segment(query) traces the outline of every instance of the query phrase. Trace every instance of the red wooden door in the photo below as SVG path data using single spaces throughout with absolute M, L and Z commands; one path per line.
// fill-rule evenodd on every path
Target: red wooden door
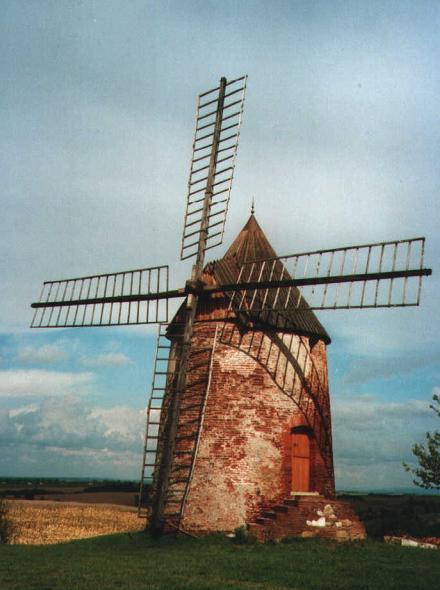
M 298 432 L 293 432 L 291 436 L 292 440 L 291 454 L 292 460 L 292 491 L 302 492 L 306 492 L 310 491 L 310 441 L 308 433 Z

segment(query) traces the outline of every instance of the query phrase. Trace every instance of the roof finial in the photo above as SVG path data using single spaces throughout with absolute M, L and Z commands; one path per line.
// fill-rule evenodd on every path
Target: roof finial
M 254 196 L 252 199 L 251 211 L 251 215 L 254 215 L 255 209 Z

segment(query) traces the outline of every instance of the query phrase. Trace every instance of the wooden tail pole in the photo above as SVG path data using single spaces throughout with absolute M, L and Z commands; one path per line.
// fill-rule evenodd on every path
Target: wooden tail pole
M 157 491 L 153 500 L 151 521 L 150 525 L 151 531 L 154 535 L 159 535 L 163 532 L 165 524 L 163 513 L 167 496 L 168 486 L 178 424 L 180 407 L 180 401 L 186 385 L 186 374 L 191 344 L 192 332 L 197 308 L 198 294 L 189 293 L 186 302 L 186 313 L 184 333 L 178 364 L 176 383 L 168 426 L 168 430 L 158 473 Z M 212 146 L 209 164 L 208 180 L 204 197 L 200 233 L 196 261 L 193 266 L 191 280 L 196 282 L 200 280 L 202 274 L 205 256 L 207 231 L 209 224 L 209 216 L 216 170 L 225 95 L 227 80 L 223 77 L 220 81 L 220 87 Z

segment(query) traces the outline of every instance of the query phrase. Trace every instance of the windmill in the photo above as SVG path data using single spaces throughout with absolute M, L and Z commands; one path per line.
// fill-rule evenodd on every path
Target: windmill
M 331 341 L 314 314 L 314 310 L 412 306 L 419 304 L 423 276 L 431 275 L 431 270 L 424 267 L 424 237 L 306 252 L 278 257 L 272 249 L 253 214 L 223 259 L 205 266 L 206 251 L 222 243 L 234 171 L 247 83 L 247 76 L 232 80 L 221 79 L 218 86 L 199 95 L 181 248 L 181 260 L 194 259 L 191 276 L 182 288 L 170 289 L 168 266 L 162 266 L 45 282 L 38 302 L 31 304 L 35 311 L 31 327 L 42 328 L 129 325 L 156 323 L 159 327 L 142 467 L 140 514 L 144 512 L 142 503 L 145 483 L 153 482 L 150 525 L 155 532 L 182 528 L 184 512 L 191 494 L 193 509 L 199 499 L 194 481 L 207 407 L 207 393 L 219 373 L 216 367 L 218 350 L 236 350 L 264 368 L 266 377 L 258 376 L 259 384 L 269 379 L 285 396 L 277 408 L 278 416 L 294 403 L 299 419 L 291 427 L 296 446 L 306 449 L 295 454 L 294 488 L 308 487 L 313 466 L 313 485 L 330 498 L 334 492 L 334 483 L 330 412 L 326 374 L 325 345 Z M 184 299 L 180 309 L 170 323 L 169 299 Z M 312 466 L 310 461 L 311 437 L 316 458 Z

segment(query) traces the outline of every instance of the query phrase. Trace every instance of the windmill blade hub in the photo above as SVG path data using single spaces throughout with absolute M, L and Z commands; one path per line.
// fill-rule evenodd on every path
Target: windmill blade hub
M 206 290 L 207 284 L 203 280 L 199 279 L 195 280 L 187 280 L 185 284 L 185 292 L 188 294 L 200 295 L 201 294 Z

